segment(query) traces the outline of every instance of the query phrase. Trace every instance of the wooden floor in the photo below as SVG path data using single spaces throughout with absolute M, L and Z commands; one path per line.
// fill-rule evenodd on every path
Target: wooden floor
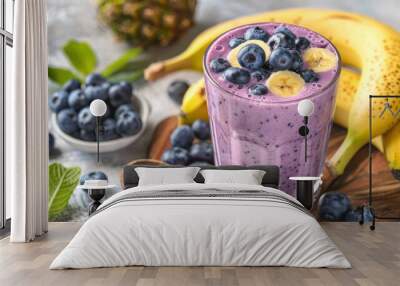
M 32 243 L 26 244 L 10 244 L 7 238 L 0 241 L 0 286 L 7 286 L 27 285 L 31 286 L 40 285 L 67 286 L 108 285 L 133 285 L 142 286 L 165 285 L 169 286 L 190 285 L 225 285 L 229 286 L 242 285 L 246 286 L 277 285 L 367 285 L 400 285 L 400 222 L 379 222 L 375 232 L 371 232 L 367 226 L 360 226 L 355 223 L 322 223 L 324 228 L 350 261 L 354 268 L 348 270 L 332 269 L 310 269 L 279 267 L 140 267 L 110 268 L 79 270 L 48 270 L 48 266 L 54 258 L 58 254 L 80 227 L 80 223 L 50 223 L 50 230 L 47 235 Z

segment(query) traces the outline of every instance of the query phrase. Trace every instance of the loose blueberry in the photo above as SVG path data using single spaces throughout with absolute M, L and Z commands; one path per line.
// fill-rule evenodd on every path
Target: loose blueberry
M 78 117 L 78 124 L 81 129 L 84 129 L 88 131 L 92 131 L 95 130 L 96 126 L 96 119 L 92 114 L 89 107 L 85 107 L 79 112 Z
M 345 193 L 336 191 L 331 191 L 333 192 L 328 192 L 323 194 L 320 198 L 319 203 L 319 214 L 321 219 L 334 221 L 335 220 L 341 220 L 345 219 L 346 213 L 351 210 L 351 203 L 349 197 Z
M 211 143 L 205 142 L 200 142 L 202 143 L 194 144 L 190 149 L 190 157 L 191 161 L 197 161 L 206 162 L 212 164 L 213 162 L 213 148 Z
M 81 88 L 81 84 L 78 80 L 74 79 L 71 79 L 64 84 L 62 89 L 68 93 L 73 92 L 71 91 L 77 90 Z
M 68 93 L 64 91 L 59 91 L 52 94 L 49 99 L 49 106 L 52 111 L 57 113 L 58 112 L 63 109 L 68 108 Z
M 57 123 L 61 130 L 68 134 L 73 134 L 79 130 L 78 121 L 78 116 L 76 112 L 72 109 L 71 108 L 67 108 L 60 111 L 57 115 Z
M 119 137 L 116 131 L 116 122 L 114 119 L 110 118 L 106 119 L 105 119 L 101 126 L 100 130 L 99 135 L 100 140 L 105 141 L 111 140 L 115 139 Z
M 116 110 L 114 114 L 115 121 L 116 119 L 117 121 L 119 117 L 123 112 L 130 111 L 135 111 L 134 106 L 133 108 L 132 104 L 122 104 L 124 105 L 120 105 Z
M 100 171 L 93 171 L 86 173 L 80 177 L 80 185 L 82 185 L 84 184 L 86 180 L 108 180 L 108 178 L 106 174 L 104 172 Z
M 192 129 L 194 133 L 195 137 L 201 140 L 206 140 L 210 138 L 210 126 L 208 122 L 201 120 L 195 120 L 192 125 Z
M 169 164 L 176 165 L 187 165 L 189 162 L 189 152 L 185 149 L 178 147 L 174 147 L 171 149 L 169 149 L 165 151 L 162 155 L 161 160 Z
M 233 67 L 231 67 L 224 71 L 224 78 L 229 81 L 235 84 L 247 84 L 250 80 L 250 74 L 247 70 L 239 68 Z
M 287 70 L 291 68 L 292 67 L 293 59 L 292 53 L 288 50 L 283 48 L 278 48 L 274 50 L 273 50 L 270 56 L 269 61 L 269 65 L 275 70 Z
M 255 84 L 249 88 L 249 93 L 252 95 L 261 96 L 259 95 L 264 95 L 268 93 L 268 90 L 266 86 L 262 84 Z
M 96 132 L 94 130 L 90 130 L 80 129 L 80 139 L 84 140 L 85 141 L 96 141 Z
M 304 70 L 300 72 L 300 73 L 305 82 L 309 83 L 312 82 L 317 82 L 319 79 L 319 75 L 313 71 L 311 70 Z
M 49 154 L 53 154 L 55 150 L 55 139 L 52 133 L 50 133 L 48 134 L 49 146 Z
M 241 66 L 247 68 L 251 70 L 255 70 L 260 68 L 264 65 L 265 59 L 266 58 L 264 50 L 259 46 L 255 44 L 249 44 L 240 49 L 237 56 L 239 62 Z
M 306 49 L 310 46 L 310 43 L 308 39 L 304 37 L 300 37 L 296 39 L 295 44 L 297 50 L 302 51 Z
M 253 39 L 260 40 L 267 42 L 270 35 L 260 27 L 256 26 L 248 29 L 245 31 L 244 38 L 245 40 L 249 40 Z
M 289 49 L 293 49 L 295 46 L 295 40 L 292 38 L 282 33 L 276 33 L 269 38 L 268 42 L 267 42 L 271 49 L 284 48 Z
M 291 51 L 293 58 L 293 60 L 291 69 L 296 72 L 300 72 L 302 70 L 303 66 L 303 62 L 301 54 L 298 51 L 294 50 L 292 51 Z
M 68 99 L 68 103 L 69 107 L 73 108 L 74 110 L 78 111 L 85 107 L 89 104 L 89 100 L 88 99 L 83 91 L 79 89 L 80 90 L 75 90 L 69 95 Z
M 179 147 L 187 149 L 189 149 L 192 144 L 192 142 L 194 138 L 194 133 L 192 129 L 187 125 L 181 125 L 181 126 L 175 129 L 172 133 L 170 138 L 172 147 Z
M 132 86 L 128 83 L 123 82 L 125 83 L 121 83 L 111 86 L 109 90 L 109 94 L 110 102 L 113 107 L 117 107 L 123 104 L 126 104 L 131 103 L 132 92 L 133 90 Z
M 296 39 L 296 35 L 286 27 L 284 26 L 279 26 L 279 27 L 275 29 L 274 34 L 281 33 L 294 40 Z
M 106 101 L 108 98 L 108 88 L 104 86 L 100 85 L 96 86 L 92 85 L 85 87 L 84 92 L 88 101 L 89 102 L 90 102 L 96 99 L 100 99 L 104 101 Z
M 175 102 L 179 104 L 181 104 L 183 99 L 184 94 L 185 94 L 189 87 L 189 85 L 186 81 L 180 80 L 175 80 L 168 86 L 167 91 L 168 96 Z
M 228 44 L 231 49 L 235 48 L 236 47 L 242 43 L 246 41 L 245 39 L 240 37 L 235 37 L 237 38 L 232 38 L 229 42 Z
M 88 75 L 85 81 L 85 85 L 88 86 L 98 86 L 106 82 L 106 79 L 98 73 L 93 73 L 89 75 Z
M 136 134 L 141 130 L 142 126 L 142 122 L 139 113 L 132 111 L 127 111 L 120 114 L 116 124 L 116 129 L 117 133 L 124 137 L 127 136 L 131 136 Z
M 213 59 L 210 63 L 210 67 L 213 72 L 218 73 L 222 72 L 229 68 L 230 67 L 230 63 L 226 60 L 222 58 L 215 58 L 217 59 Z

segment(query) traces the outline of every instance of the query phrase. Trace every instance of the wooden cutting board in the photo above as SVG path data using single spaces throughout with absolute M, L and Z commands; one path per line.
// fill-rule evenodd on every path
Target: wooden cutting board
M 373 154 L 373 205 L 378 217 L 400 217 L 400 181 L 394 178 L 383 155 L 378 150 L 374 149 Z M 369 179 L 368 170 L 368 146 L 364 146 L 357 154 L 350 163 L 342 176 L 335 180 L 325 191 L 341 191 L 347 193 L 351 199 L 354 207 L 368 202 Z M 158 124 L 153 135 L 152 143 L 149 150 L 149 158 L 155 160 L 160 160 L 161 156 L 165 149 L 170 147 L 169 137 L 172 132 L 178 125 L 178 117 L 172 116 L 165 119 Z M 333 127 L 328 147 L 328 157 L 332 156 L 346 136 L 346 130 L 342 128 L 335 126 Z

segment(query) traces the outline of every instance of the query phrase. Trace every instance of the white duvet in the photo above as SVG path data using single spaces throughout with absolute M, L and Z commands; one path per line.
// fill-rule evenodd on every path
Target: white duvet
M 250 185 L 212 184 L 194 184 L 137 187 L 120 192 L 104 202 L 96 214 L 89 218 L 72 240 L 51 264 L 49 269 L 107 267 L 135 265 L 156 266 L 270 266 L 315 267 L 350 268 L 350 264 L 314 218 L 301 208 L 295 199 L 276 189 Z M 194 197 L 182 196 L 129 199 L 141 192 L 163 192 L 176 190 L 206 193 L 210 191 L 217 192 L 261 191 L 272 198 L 267 199 L 243 195 L 238 198 L 234 195 L 225 197 L 211 196 Z

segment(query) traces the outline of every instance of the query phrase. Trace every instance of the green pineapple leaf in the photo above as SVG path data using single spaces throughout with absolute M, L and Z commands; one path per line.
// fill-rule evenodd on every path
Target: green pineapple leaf
M 81 171 L 80 167 L 74 167 L 68 168 L 59 163 L 56 162 L 49 165 L 49 198 L 48 209 L 49 219 L 51 220 L 57 217 L 66 207 L 72 194 L 77 186 L 79 182 Z
M 110 76 L 119 72 L 125 68 L 130 61 L 131 61 L 141 54 L 142 50 L 143 49 L 137 48 L 132 48 L 126 52 L 121 56 L 106 67 L 101 73 L 104 77 L 110 77 Z
M 81 42 L 74 39 L 70 39 L 63 47 L 64 54 L 75 69 L 85 76 L 91 73 L 95 70 L 97 64 L 97 60 L 96 55 L 89 43 L 81 41 Z
M 71 79 L 76 79 L 82 81 L 80 77 L 73 73 L 70 69 L 66 68 L 57 67 L 53 66 L 49 66 L 48 69 L 48 76 L 50 80 L 60 85 L 62 85 Z

